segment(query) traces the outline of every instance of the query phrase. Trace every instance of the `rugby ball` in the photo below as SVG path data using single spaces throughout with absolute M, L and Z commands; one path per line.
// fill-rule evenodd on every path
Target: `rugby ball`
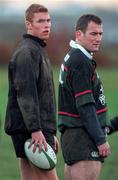
M 25 142 L 24 147 L 26 156 L 32 163 L 33 164 L 37 167 L 44 170 L 49 170 L 53 169 L 56 165 L 57 162 L 57 158 L 55 153 L 51 146 L 47 143 L 47 151 L 44 150 L 44 147 L 42 147 L 42 151 L 40 153 L 38 148 L 37 146 L 35 153 L 34 151 L 33 153 L 33 146 L 35 145 L 32 145 L 29 149 L 28 145 L 29 146 L 31 142 L 31 139 L 29 139 Z

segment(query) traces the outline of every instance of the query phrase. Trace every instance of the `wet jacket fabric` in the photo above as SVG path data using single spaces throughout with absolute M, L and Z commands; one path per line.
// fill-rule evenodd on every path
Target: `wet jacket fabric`
M 9 63 L 8 70 L 8 78 L 9 84 L 8 101 L 5 122 L 5 130 L 7 134 L 11 135 L 19 133 L 31 133 L 40 130 L 50 132 L 56 134 L 56 107 L 53 81 L 52 72 L 49 60 L 47 55 L 44 49 L 45 42 L 34 36 L 26 34 L 24 35 L 24 39 L 18 47 L 12 57 Z

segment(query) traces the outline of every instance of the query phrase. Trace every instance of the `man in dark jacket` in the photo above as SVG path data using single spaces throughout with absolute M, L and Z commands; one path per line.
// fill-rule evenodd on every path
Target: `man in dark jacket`
M 27 139 L 31 137 L 35 152 L 37 144 L 41 151 L 43 144 L 45 149 L 47 148 L 47 141 L 52 147 L 56 152 L 58 148 L 58 142 L 56 138 L 56 116 L 55 97 L 53 81 L 52 73 L 49 60 L 44 48 L 46 45 L 46 41 L 49 37 L 51 25 L 51 21 L 49 13 L 47 8 L 42 5 L 37 4 L 33 4 L 26 10 L 25 19 L 27 34 L 23 35 L 23 40 L 18 47 L 12 57 L 9 63 L 8 73 L 9 81 L 9 91 L 7 109 L 6 113 L 5 128 L 6 133 L 10 135 L 12 139 L 17 157 L 20 158 L 20 167 L 22 180 L 46 180 L 44 179 L 58 180 L 55 169 L 48 171 L 43 171 L 37 168 L 30 164 L 25 155 L 24 148 L 24 144 Z

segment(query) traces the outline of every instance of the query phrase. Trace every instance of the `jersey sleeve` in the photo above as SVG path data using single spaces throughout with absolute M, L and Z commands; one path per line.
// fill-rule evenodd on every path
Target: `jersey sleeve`
M 105 132 L 103 132 L 103 130 L 100 125 L 100 123 L 96 114 L 96 112 L 94 104 L 87 104 L 85 105 L 80 107 L 79 111 L 80 115 L 80 116 L 83 120 L 84 122 L 84 126 L 87 131 L 89 135 L 94 141 L 97 144 L 95 145 L 100 145 L 105 143 L 106 141 Z

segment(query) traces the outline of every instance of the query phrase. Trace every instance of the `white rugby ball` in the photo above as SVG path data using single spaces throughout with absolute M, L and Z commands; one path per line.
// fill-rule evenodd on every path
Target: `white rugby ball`
M 31 139 L 28 139 L 25 143 L 24 145 L 25 153 L 27 157 L 32 163 L 33 164 L 39 168 L 45 170 L 49 170 L 53 169 L 56 165 L 57 161 L 57 158 L 55 153 L 51 146 L 47 143 L 47 151 L 44 150 L 44 147 L 42 147 L 42 151 L 40 153 L 38 147 L 37 147 L 35 152 L 33 152 L 33 146 L 35 145 L 32 145 L 29 149 L 28 147 L 31 142 Z

